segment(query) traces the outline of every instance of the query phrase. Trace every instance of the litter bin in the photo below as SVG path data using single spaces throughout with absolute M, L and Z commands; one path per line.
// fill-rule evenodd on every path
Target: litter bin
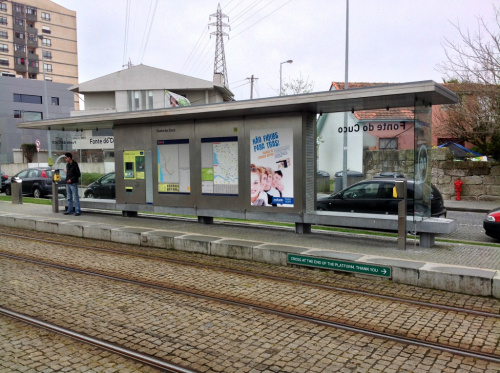
M 336 172 L 335 175 L 334 189 L 334 193 L 336 193 L 340 191 L 357 182 L 362 180 L 364 176 L 362 172 L 348 170 L 347 173 L 347 185 L 343 187 L 343 171 Z
M 22 204 L 22 180 L 14 176 L 11 180 L 11 186 L 12 204 Z
M 330 175 L 328 172 L 319 170 L 317 172 L 317 192 L 325 193 L 329 193 L 330 191 Z

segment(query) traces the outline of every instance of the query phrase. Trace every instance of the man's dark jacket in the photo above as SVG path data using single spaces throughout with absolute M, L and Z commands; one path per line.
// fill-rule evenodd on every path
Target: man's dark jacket
M 73 184 L 77 184 L 81 175 L 79 167 L 76 161 L 74 160 L 73 159 L 72 163 L 67 162 L 66 167 L 66 180 L 71 180 L 72 185 Z

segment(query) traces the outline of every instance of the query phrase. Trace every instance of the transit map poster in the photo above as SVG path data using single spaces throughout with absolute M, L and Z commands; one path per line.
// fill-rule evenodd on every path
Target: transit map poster
M 251 153 L 250 158 L 251 162 L 250 169 L 250 192 L 251 204 L 255 206 L 294 207 L 293 172 L 293 130 L 288 128 L 275 130 L 275 129 L 254 130 L 250 131 L 250 148 Z
M 202 194 L 227 195 L 238 195 L 238 137 L 217 137 L 213 138 L 201 138 L 201 161 L 202 173 L 201 177 L 202 183 Z
M 185 139 L 179 140 L 157 140 L 157 147 L 158 171 L 158 193 L 190 193 L 190 169 L 189 146 L 189 140 Z

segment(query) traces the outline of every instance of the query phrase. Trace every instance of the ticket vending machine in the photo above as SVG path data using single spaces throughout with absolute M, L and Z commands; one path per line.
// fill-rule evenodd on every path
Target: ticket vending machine
M 151 152 L 143 150 L 123 150 L 123 182 L 116 185 L 122 185 L 122 190 L 117 190 L 117 201 L 126 204 L 144 204 L 148 203 L 147 192 L 151 172 L 148 172 L 147 162 L 151 163 Z

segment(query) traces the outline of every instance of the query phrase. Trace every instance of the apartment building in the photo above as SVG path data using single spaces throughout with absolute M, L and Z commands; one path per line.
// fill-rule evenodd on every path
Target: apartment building
M 44 79 L 57 83 L 78 84 L 78 77 L 76 12 L 65 8 L 49 0 L 26 0 L 8 1 L 0 0 L 0 76 L 13 77 L 40 80 Z

